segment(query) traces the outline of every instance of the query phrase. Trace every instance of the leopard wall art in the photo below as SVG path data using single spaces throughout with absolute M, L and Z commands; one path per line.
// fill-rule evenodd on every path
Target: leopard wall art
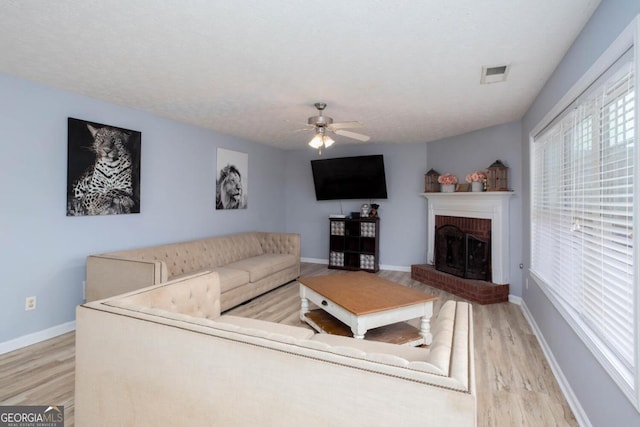
M 73 183 L 68 196 L 67 216 L 101 215 L 139 213 L 139 190 L 137 186 L 139 179 L 139 169 L 135 163 L 138 159 L 133 159 L 130 142 L 133 131 L 107 126 L 101 126 L 84 122 L 92 138 L 89 148 L 94 155 L 94 161 Z M 138 134 L 137 142 L 139 151 L 139 132 L 134 132 Z

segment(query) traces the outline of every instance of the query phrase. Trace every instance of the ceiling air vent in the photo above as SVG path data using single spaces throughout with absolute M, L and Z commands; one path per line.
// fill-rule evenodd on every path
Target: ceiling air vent
M 481 80 L 481 84 L 487 84 L 501 82 L 505 81 L 509 70 L 509 65 L 500 65 L 498 66 L 483 66 L 482 69 Z

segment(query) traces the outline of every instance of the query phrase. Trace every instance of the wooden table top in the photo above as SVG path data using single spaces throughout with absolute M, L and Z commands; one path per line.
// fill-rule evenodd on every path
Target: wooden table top
M 380 278 L 374 274 L 361 271 L 337 274 L 303 277 L 299 278 L 298 282 L 344 308 L 355 315 L 363 315 L 436 300 L 438 297 Z

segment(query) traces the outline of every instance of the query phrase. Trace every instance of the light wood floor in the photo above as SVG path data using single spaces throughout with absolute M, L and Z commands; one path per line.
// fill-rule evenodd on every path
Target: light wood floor
M 478 403 L 478 426 L 532 426 L 578 426 L 577 422 L 564 398 L 536 339 L 517 305 L 503 303 L 484 306 L 474 304 L 474 324 L 476 374 Z M 0 405 L 64 405 L 66 426 L 74 426 L 74 362 L 75 338 L 73 332 L 0 356 Z M 303 326 L 299 319 L 299 296 L 297 284 L 293 282 L 227 312 L 231 314 L 299 326 Z M 435 316 L 442 302 L 450 299 L 461 300 L 455 296 L 412 280 L 407 272 L 381 271 L 379 275 L 389 280 L 439 296 L 434 308 Z M 342 271 L 329 270 L 323 265 L 302 263 L 302 275 L 338 274 Z

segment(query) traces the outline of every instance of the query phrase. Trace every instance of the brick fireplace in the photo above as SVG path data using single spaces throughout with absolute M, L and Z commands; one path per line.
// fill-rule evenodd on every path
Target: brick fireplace
M 491 259 L 490 255 L 491 241 L 491 220 L 487 219 L 444 216 L 438 215 L 435 218 L 435 230 L 434 263 L 436 270 L 455 275 L 464 278 L 491 281 Z
M 412 265 L 412 279 L 437 287 L 472 301 L 483 304 L 508 301 L 509 289 L 509 202 L 512 192 L 463 192 L 459 193 L 423 193 L 428 200 L 428 241 L 427 264 Z M 455 229 L 465 236 L 469 235 L 477 253 L 472 254 L 472 267 L 471 278 L 460 277 L 446 268 L 438 270 L 435 267 L 438 249 L 436 245 L 436 230 L 444 226 L 449 240 L 455 240 Z M 454 248 L 464 245 L 468 248 L 469 242 L 454 242 Z M 454 270 L 461 267 L 449 259 L 448 264 Z M 488 262 L 486 268 L 475 264 L 481 260 Z M 445 256 L 451 257 L 453 251 L 449 249 Z M 479 250 L 487 250 L 480 255 Z

